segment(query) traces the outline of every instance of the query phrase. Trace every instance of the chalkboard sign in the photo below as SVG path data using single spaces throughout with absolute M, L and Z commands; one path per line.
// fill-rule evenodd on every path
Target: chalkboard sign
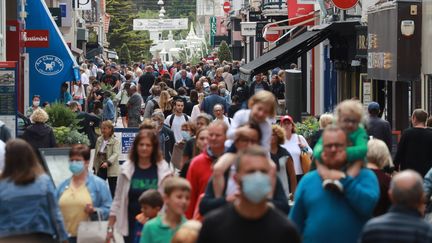
M 127 160 L 128 156 L 128 154 L 132 146 L 136 136 L 140 129 L 136 128 L 115 128 L 114 131 L 115 137 L 119 142 L 121 146 L 121 153 L 119 157 L 119 159 L 120 163 L 121 163 Z

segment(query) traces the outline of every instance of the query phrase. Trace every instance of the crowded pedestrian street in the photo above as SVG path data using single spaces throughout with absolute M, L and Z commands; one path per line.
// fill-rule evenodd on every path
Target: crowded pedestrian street
M 218 0 L 0 0 L 0 243 L 301 243 L 411 243 L 432 242 L 432 50 L 427 44 L 432 36 L 432 2 L 417 0 Z

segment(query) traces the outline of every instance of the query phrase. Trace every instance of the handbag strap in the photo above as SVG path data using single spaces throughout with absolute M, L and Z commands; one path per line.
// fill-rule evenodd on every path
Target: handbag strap
M 54 227 L 55 235 L 54 239 L 55 238 L 58 242 L 61 242 L 60 235 L 60 228 L 56 219 L 56 214 L 55 209 L 57 208 L 52 194 L 48 191 L 48 184 L 47 187 L 47 198 L 49 209 L 50 218 Z M 50 181 L 46 183 L 51 183 Z

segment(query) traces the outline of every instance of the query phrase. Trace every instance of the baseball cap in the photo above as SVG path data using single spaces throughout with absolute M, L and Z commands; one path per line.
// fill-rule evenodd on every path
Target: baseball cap
M 286 121 L 290 121 L 290 123 L 294 124 L 292 117 L 288 115 L 284 115 L 286 116 L 281 117 L 281 124 L 285 122 Z
M 369 102 L 368 109 L 369 110 L 380 110 L 380 107 L 378 103 L 376 102 L 371 102 L 370 104 Z

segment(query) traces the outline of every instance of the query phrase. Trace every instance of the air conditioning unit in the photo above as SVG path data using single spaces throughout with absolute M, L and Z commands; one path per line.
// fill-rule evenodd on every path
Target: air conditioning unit
M 77 41 L 88 41 L 88 29 L 82 28 L 77 28 Z

